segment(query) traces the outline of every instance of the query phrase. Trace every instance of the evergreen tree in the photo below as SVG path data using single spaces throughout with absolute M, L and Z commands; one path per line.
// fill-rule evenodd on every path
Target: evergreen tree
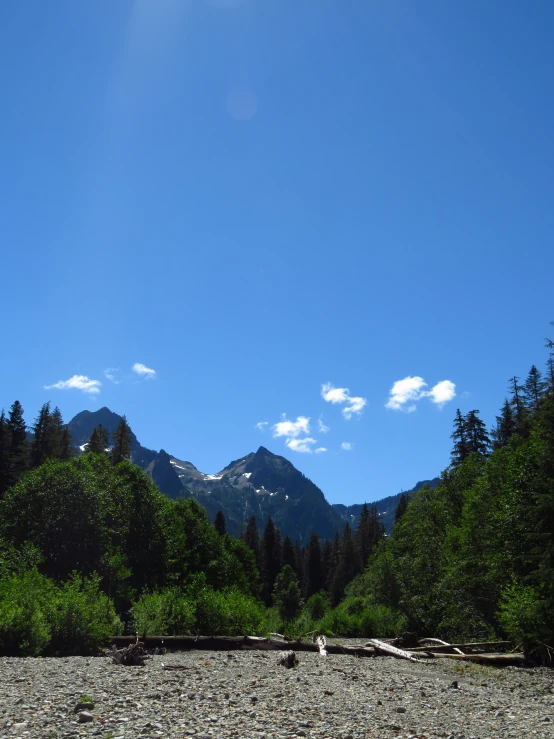
M 526 435 L 528 430 L 527 417 L 526 410 L 523 398 L 524 386 L 519 384 L 519 377 L 514 376 L 510 379 L 509 388 L 511 394 L 510 403 L 513 409 L 514 413 L 516 432 L 521 435 Z
M 331 593 L 333 605 L 337 605 L 344 594 L 345 586 L 352 580 L 356 573 L 356 550 L 350 525 L 347 522 L 344 527 L 341 544 L 338 564 L 334 575 L 331 589 Z
M 533 415 L 539 410 L 541 400 L 544 396 L 546 389 L 546 384 L 543 379 L 541 373 L 534 364 L 532 365 L 525 383 L 523 387 L 523 398 L 526 409 Z
M 396 507 L 394 517 L 394 523 L 397 523 L 402 517 L 405 513 L 407 509 L 409 502 L 409 497 L 406 493 L 402 492 L 400 499 Z
M 485 457 L 489 453 L 490 445 L 490 439 L 487 432 L 485 423 L 480 419 L 478 410 L 471 410 L 466 416 L 464 420 L 467 443 L 469 453 L 477 453 Z
M 508 400 L 506 399 L 501 411 L 501 415 L 496 417 L 497 425 L 491 432 L 491 436 L 493 440 L 493 449 L 498 449 L 506 445 L 510 439 L 516 432 L 516 424 L 512 406 Z
M 257 566 L 260 567 L 260 553 L 259 532 L 255 515 L 251 516 L 248 522 L 247 528 L 243 535 L 243 539 L 246 544 L 253 552 L 255 556 Z
M 30 452 L 30 463 L 33 468 L 40 466 L 50 457 L 54 456 L 53 451 L 53 430 L 52 417 L 50 409 L 50 402 L 46 402 L 42 407 L 33 427 L 33 439 Z
M 64 460 L 68 460 L 71 456 L 71 437 L 67 426 L 64 425 L 61 412 L 59 408 L 55 407 L 51 414 L 51 440 L 52 456 Z
M 330 581 L 332 580 L 332 574 L 330 577 L 330 573 L 332 569 L 333 555 L 333 545 L 331 541 L 325 540 L 321 548 L 322 574 L 323 588 L 328 590 Z
M 280 617 L 285 623 L 293 620 L 297 617 L 302 605 L 301 592 L 298 580 L 294 571 L 289 565 L 285 565 L 277 575 L 272 595 L 273 605 L 278 609 Z
M 464 417 L 461 413 L 460 409 L 457 409 L 454 424 L 454 431 L 451 437 L 455 443 L 451 455 L 451 466 L 456 467 L 462 464 L 469 454 L 469 447 L 467 435 L 466 422 Z
M 9 453 L 10 441 L 7 421 L 3 408 L 0 415 L 0 500 L 8 487 L 9 475 Z
M 113 436 L 113 445 L 110 456 L 113 466 L 125 460 L 129 460 L 131 455 L 131 430 L 125 416 L 123 416 L 116 429 Z
M 107 429 L 106 429 L 100 424 L 94 428 L 87 445 L 87 453 L 100 454 L 106 454 L 109 446 L 109 434 Z
M 271 599 L 276 578 L 281 568 L 281 543 L 280 532 L 275 526 L 271 517 L 269 516 L 260 545 L 260 549 L 262 589 L 262 597 L 268 606 L 271 602 Z
M 216 530 L 220 536 L 224 536 L 226 532 L 226 521 L 223 513 L 220 509 L 217 513 L 214 521 L 214 525 Z
M 23 416 L 23 409 L 19 401 L 16 400 L 11 407 L 7 423 L 9 439 L 8 487 L 14 484 L 24 472 L 28 470 L 28 446 L 26 425 Z
M 293 545 L 291 540 L 289 536 L 286 536 L 283 541 L 282 548 L 282 565 L 284 568 L 287 564 L 293 569 L 296 574 L 297 571 L 297 566 L 295 554 Z
M 324 585 L 322 571 L 321 551 L 319 537 L 316 533 L 312 533 L 309 542 L 306 553 L 306 558 L 304 592 L 305 597 L 308 598 L 315 593 L 320 591 Z

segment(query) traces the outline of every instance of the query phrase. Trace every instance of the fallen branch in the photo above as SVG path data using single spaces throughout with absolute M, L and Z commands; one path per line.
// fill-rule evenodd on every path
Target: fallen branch
M 415 662 L 420 662 L 417 658 L 413 656 L 410 652 L 399 649 L 376 639 L 372 639 L 367 643 L 373 646 L 376 652 Z
M 150 659 L 150 656 L 145 653 L 144 644 L 138 640 L 138 635 L 137 633 L 135 642 L 132 644 L 119 650 L 116 647 L 113 643 L 110 648 L 110 653 L 114 663 L 129 666 L 144 666 L 146 660 Z

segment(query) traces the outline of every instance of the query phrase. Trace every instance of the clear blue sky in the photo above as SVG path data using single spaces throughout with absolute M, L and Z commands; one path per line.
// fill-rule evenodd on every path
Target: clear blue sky
M 66 420 L 81 409 L 106 406 L 127 416 L 141 443 L 189 460 L 211 473 L 262 445 L 287 457 L 323 489 L 331 502 L 360 502 L 391 494 L 436 474 L 448 464 L 454 409 L 478 409 L 489 426 L 504 398 L 507 379 L 545 361 L 544 339 L 554 318 L 554 100 L 554 3 L 548 0 L 125 0 L 28 2 L 0 3 L 0 235 L 2 291 L 1 405 L 20 398 L 30 424 L 45 400 L 59 405 Z M 398 386 L 396 400 L 386 407 L 393 382 L 421 377 Z M 155 371 L 154 375 L 132 372 L 137 362 Z M 76 387 L 49 387 L 77 376 Z M 419 399 L 404 402 L 409 388 Z

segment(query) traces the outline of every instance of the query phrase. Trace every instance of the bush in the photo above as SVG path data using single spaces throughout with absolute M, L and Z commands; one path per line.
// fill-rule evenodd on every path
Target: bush
M 141 634 L 182 635 L 195 631 L 207 635 L 241 635 L 266 633 L 266 613 L 262 605 L 253 598 L 237 591 L 217 591 L 201 582 L 201 577 L 183 591 L 176 588 L 167 589 L 161 592 L 144 594 L 132 609 L 135 629 Z
M 529 651 L 532 640 L 543 639 L 547 628 L 542 612 L 542 605 L 538 592 L 534 587 L 513 583 L 502 592 L 499 604 L 498 619 L 508 638 L 524 646 L 525 650 Z
M 0 579 L 0 649 L 5 653 L 25 656 L 83 654 L 91 654 L 105 642 L 106 638 L 121 631 L 121 623 L 116 615 L 112 602 L 99 591 L 98 578 L 83 579 L 74 574 L 69 581 L 59 586 L 39 573 L 36 568 L 19 574 L 12 574 Z

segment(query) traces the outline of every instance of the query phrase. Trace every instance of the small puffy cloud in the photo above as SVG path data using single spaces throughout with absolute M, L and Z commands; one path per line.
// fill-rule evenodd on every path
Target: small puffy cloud
M 255 428 L 263 432 L 268 425 L 268 422 L 264 421 L 263 422 L 259 422 L 255 424 Z
M 120 384 L 121 380 L 120 379 L 120 372 L 119 368 L 107 368 L 104 372 L 104 376 L 109 380 L 115 384 Z
M 353 415 L 360 415 L 367 403 L 365 398 L 358 396 L 351 396 L 348 388 L 336 388 L 330 383 L 324 383 L 321 387 L 321 394 L 324 400 L 333 404 L 339 404 L 346 403 L 347 405 L 343 408 L 342 413 L 347 420 L 351 419 Z
M 393 410 L 402 410 L 407 412 L 411 412 L 415 411 L 415 401 L 419 400 L 423 394 L 423 388 L 427 387 L 427 383 L 419 376 L 409 376 L 401 380 L 396 381 L 391 388 L 388 402 L 386 403 L 386 407 Z
M 293 451 L 304 453 L 312 453 L 312 446 L 317 442 L 314 438 L 306 437 L 301 439 L 295 438 L 288 438 L 286 442 L 286 446 Z
M 407 412 L 413 412 L 416 408 L 416 402 L 423 398 L 428 398 L 434 403 L 440 407 L 451 400 L 456 396 L 455 388 L 455 384 L 449 380 L 440 381 L 429 390 L 424 390 L 428 386 L 422 377 L 416 376 L 409 376 L 394 383 L 390 391 L 389 398 L 386 407 L 393 410 L 401 410 Z
M 89 394 L 99 394 L 102 383 L 100 381 L 91 379 L 83 375 L 75 375 L 67 380 L 58 382 L 48 386 L 45 386 L 45 389 L 77 389 Z
M 304 433 L 308 434 L 310 430 L 309 423 L 310 419 L 308 417 L 298 416 L 295 422 L 287 420 L 286 415 L 283 413 L 282 420 L 273 426 L 273 434 L 274 438 L 281 437 L 297 438 L 300 434 Z
M 326 452 L 328 450 L 324 447 L 319 447 L 315 449 L 315 453 L 318 454 Z
M 341 449 L 347 451 L 348 451 L 352 450 L 353 446 L 354 445 L 350 442 L 342 442 L 340 446 Z
M 432 402 L 440 406 L 441 406 L 450 401 L 456 396 L 455 385 L 454 383 L 448 380 L 444 380 L 433 386 L 426 396 L 430 398 Z
M 320 433 L 327 433 L 330 431 L 330 427 L 325 424 L 322 420 L 323 419 L 318 419 L 318 429 Z
M 132 371 L 138 375 L 142 377 L 149 378 L 154 378 L 156 374 L 155 370 L 141 363 L 135 363 L 132 367 Z

